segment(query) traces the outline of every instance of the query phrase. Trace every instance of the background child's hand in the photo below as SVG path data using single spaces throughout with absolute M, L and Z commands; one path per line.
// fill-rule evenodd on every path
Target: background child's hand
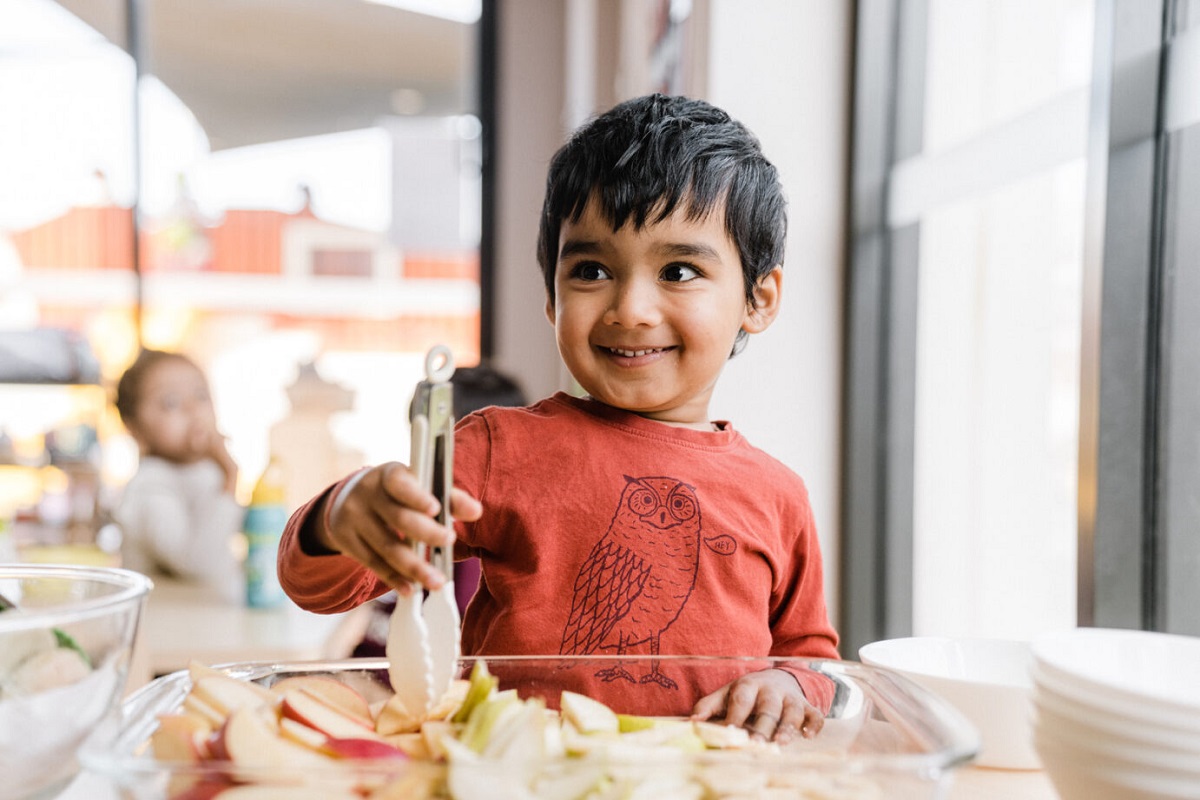
M 232 495 L 236 490 L 238 471 L 237 465 L 228 451 L 225 437 L 214 427 L 204 426 L 194 433 L 190 445 L 195 457 L 201 459 L 210 459 L 217 463 L 225 475 L 224 491 Z
M 399 593 L 406 596 L 413 590 L 412 581 L 434 590 L 444 584 L 444 577 L 425 560 L 418 558 L 410 542 L 423 542 L 431 546 L 452 547 L 454 534 L 435 520 L 440 504 L 433 494 L 421 487 L 412 471 L 402 463 L 390 462 L 362 472 L 343 488 L 326 518 L 327 524 L 320 525 L 319 539 L 324 546 L 359 561 Z M 478 520 L 483 510 L 479 502 L 461 490 L 453 489 L 451 495 L 451 516 L 466 521 Z
M 796 678 L 788 672 L 776 668 L 746 674 L 718 690 L 700 699 L 693 708 L 692 719 L 703 720 L 720 717 L 724 723 L 747 728 L 753 737 L 785 744 L 799 735 L 809 739 L 819 733 L 825 718 L 805 697 Z

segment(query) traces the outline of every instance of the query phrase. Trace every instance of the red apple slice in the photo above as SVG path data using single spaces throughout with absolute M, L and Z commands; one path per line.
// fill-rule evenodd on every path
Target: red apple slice
M 273 717 L 263 713 L 261 709 L 245 706 L 232 712 L 220 730 L 216 739 L 216 751 L 223 753 L 228 760 L 243 766 L 285 770 L 289 773 L 307 767 L 328 766 L 329 761 L 311 749 L 282 737 Z
M 364 738 L 382 740 L 369 725 L 357 717 L 347 715 L 330 706 L 312 694 L 306 689 L 295 689 L 284 693 L 282 700 L 282 713 L 284 717 L 292 719 L 322 733 L 330 738 Z
M 270 687 L 271 691 L 281 696 L 291 690 L 304 689 L 334 708 L 348 716 L 361 718 L 367 726 L 372 726 L 374 718 L 367 700 L 354 688 L 334 678 L 322 675 L 294 675 L 282 679 Z
M 362 795 L 348 789 L 337 789 L 326 786 L 309 786 L 301 785 L 291 786 L 269 785 L 244 785 L 228 788 L 220 793 L 214 800 L 362 800 Z
M 329 738 L 324 742 L 323 750 L 337 758 L 344 759 L 367 760 L 408 760 L 408 756 L 397 747 L 377 739 L 361 738 Z

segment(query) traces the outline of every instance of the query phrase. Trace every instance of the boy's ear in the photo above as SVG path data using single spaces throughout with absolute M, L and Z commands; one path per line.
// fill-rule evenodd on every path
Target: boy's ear
M 748 308 L 741 328 L 751 334 L 759 333 L 767 329 L 777 316 L 780 310 L 783 276 L 781 264 L 776 266 L 760 279 L 754 289 L 755 305 Z
M 555 304 L 547 291 L 546 295 L 545 310 L 545 314 L 552 327 L 556 324 Z

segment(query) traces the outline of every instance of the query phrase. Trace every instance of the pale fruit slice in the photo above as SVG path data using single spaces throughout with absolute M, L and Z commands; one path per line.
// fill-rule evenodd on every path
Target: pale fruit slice
M 419 731 L 388 735 L 385 738 L 387 742 L 401 751 L 411 759 L 421 761 L 429 760 L 431 755 L 428 745 Z
M 232 712 L 215 737 L 216 750 L 232 762 L 249 767 L 276 768 L 289 771 L 297 769 L 327 767 L 329 761 L 309 748 L 282 737 L 273 717 L 263 713 L 262 708 L 242 707 Z
M 696 734 L 704 743 L 707 747 L 715 749 L 739 749 L 749 746 L 751 742 L 749 732 L 745 729 L 739 726 L 703 721 L 694 721 L 693 727 Z
M 227 714 L 215 708 L 207 701 L 197 696 L 193 691 L 186 696 L 182 704 L 183 711 L 199 716 L 207 720 L 214 729 L 220 727 L 225 721 Z
M 391 696 L 387 702 L 380 708 L 375 720 L 374 725 L 376 732 L 382 735 L 415 732 L 419 729 L 423 721 L 422 716 L 409 712 L 399 694 Z
M 294 742 L 315 751 L 320 751 L 329 737 L 319 731 L 288 717 L 280 717 L 279 722 L 279 731 L 282 737 L 289 739 Z
M 334 789 L 324 786 L 303 786 L 255 785 L 251 784 L 224 789 L 213 800 L 361 800 L 361 795 L 348 789 Z
M 484 661 L 479 660 L 474 663 L 471 671 L 465 696 L 461 704 L 450 719 L 454 722 L 465 722 L 478 705 L 488 699 L 498 685 L 498 679 L 491 675 Z
M 202 676 L 193 682 L 192 694 L 218 712 L 227 715 L 242 707 L 268 707 L 273 708 L 278 705 L 278 697 L 262 687 L 252 683 L 233 678 L 221 673 Z
M 208 756 L 207 741 L 215 729 L 208 719 L 197 714 L 185 712 L 174 714 L 164 714 L 159 716 L 159 725 L 150 737 L 151 747 L 155 758 L 159 760 L 189 763 L 197 763 Z
M 356 716 L 349 716 L 331 707 L 305 689 L 296 689 L 283 693 L 281 709 L 283 717 L 292 719 L 322 733 L 330 738 L 357 738 L 382 740 L 372 727 Z
M 447 721 L 427 721 L 421 725 L 420 734 L 425 741 L 430 758 L 443 761 L 446 757 L 446 751 L 442 740 L 446 737 L 454 735 L 455 725 Z
M 619 731 L 620 724 L 617 715 L 605 704 L 583 695 L 564 690 L 561 694 L 561 707 L 563 718 L 568 721 L 578 730 L 583 733 L 615 733 Z
M 292 689 L 304 689 L 348 716 L 361 718 L 369 725 L 374 718 L 368 702 L 356 689 L 334 678 L 323 675 L 295 675 L 286 677 L 270 686 L 270 691 L 281 696 Z

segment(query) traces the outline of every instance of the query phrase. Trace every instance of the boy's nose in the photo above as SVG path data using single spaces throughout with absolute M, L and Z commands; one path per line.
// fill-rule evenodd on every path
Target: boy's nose
M 617 283 L 611 302 L 605 316 L 605 323 L 627 327 L 652 326 L 660 323 L 661 315 L 657 301 L 657 290 L 653 282 L 642 280 L 625 280 Z

